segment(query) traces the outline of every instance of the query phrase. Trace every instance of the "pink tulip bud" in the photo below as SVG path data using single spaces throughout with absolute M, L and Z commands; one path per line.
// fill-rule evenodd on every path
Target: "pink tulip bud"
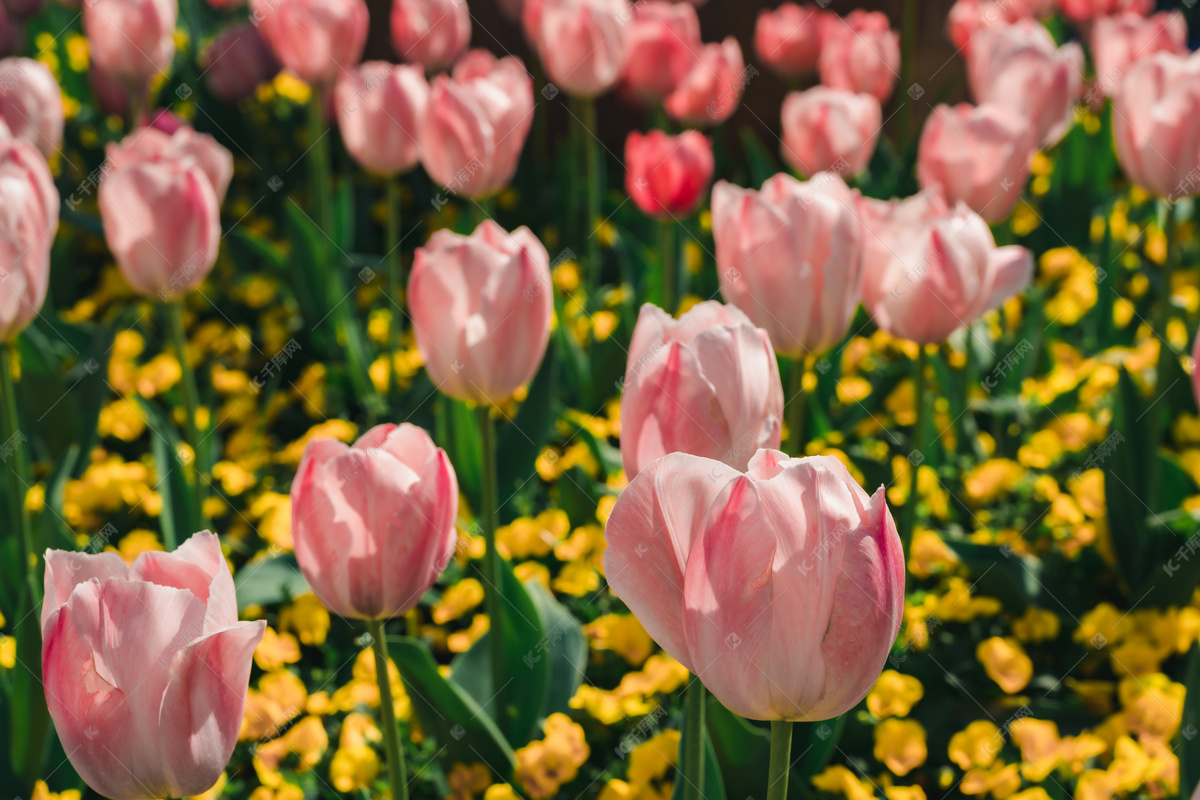
M 59 150 L 62 141 L 64 118 L 62 95 L 57 82 L 49 68 L 41 62 L 26 58 L 7 58 L 0 61 L 0 119 L 4 120 L 13 136 L 33 144 L 48 158 Z
M 688 130 L 677 136 L 670 136 L 657 128 L 644 135 L 636 131 L 630 132 L 625 145 L 626 189 L 637 206 L 648 215 L 670 218 L 685 217 L 695 211 L 711 181 L 714 165 L 711 143 L 706 137 L 694 130 Z
M 942 342 L 956 329 L 973 324 L 983 315 L 1026 287 L 1032 275 L 1032 259 L 1026 248 L 1015 246 L 997 247 L 987 223 L 963 203 L 950 208 L 937 190 L 927 190 L 906 200 L 886 202 L 865 200 L 862 204 L 864 222 L 870 232 L 866 235 L 863 300 L 879 327 L 892 335 L 925 344 Z
M 219 204 L 223 201 L 233 174 L 233 155 L 208 134 L 198 133 L 180 118 L 168 112 L 159 112 L 151 124 L 134 130 L 117 146 L 110 146 L 107 153 L 107 168 L 110 172 L 142 163 L 178 160 L 192 162 L 203 171 L 214 191 Z
M 621 76 L 628 60 L 632 13 L 628 0 L 527 0 L 523 13 L 523 23 L 527 36 L 539 55 L 550 81 L 571 95 L 589 97 L 601 94 L 613 87 Z
M 443 69 L 450 66 L 467 47 L 471 36 L 471 18 L 466 0 L 393 0 L 390 24 L 393 45 L 400 57 L 407 62 L 420 64 L 430 70 Z
M 422 68 L 418 65 L 394 65 L 380 61 L 372 61 L 360 65 L 343 74 L 336 85 L 335 94 L 336 113 L 344 144 L 353 158 L 366 170 L 384 175 L 393 175 L 408 171 L 417 163 L 420 155 L 419 136 L 424 123 L 429 91 Z
M 261 34 L 284 67 L 309 83 L 329 85 L 334 83 L 342 72 L 356 65 L 360 61 L 368 30 L 369 16 L 365 0 L 250 0 L 251 19 L 258 27 Z
M 721 462 L 682 453 L 667 455 L 640 473 L 619 496 L 606 525 L 605 573 L 611 587 L 660 646 L 695 674 L 726 708 L 751 719 L 822 720 L 847 712 L 867 694 L 879 676 L 900 627 L 904 604 L 905 569 L 901 543 L 881 486 L 871 497 L 855 482 L 841 462 L 830 456 L 791 458 L 776 450 L 759 450 L 743 473 Z
M 295 553 L 300 569 L 322 603 L 334 613 L 350 618 L 383 619 L 401 615 L 416 606 L 450 561 L 457 539 L 455 524 L 458 508 L 458 489 L 455 473 L 445 453 L 436 447 L 424 429 L 406 423 L 399 426 L 384 423 L 369 430 L 350 447 L 334 439 L 315 439 L 307 445 L 291 489 L 292 527 Z
M 215 534 L 198 532 L 173 552 L 144 552 L 128 567 L 113 551 L 97 554 L 51 550 L 46 551 L 45 594 L 42 610 L 42 665 L 47 705 L 63 747 L 76 771 L 97 793 L 118 800 L 192 796 L 206 791 L 218 780 L 232 753 L 242 721 L 253 653 L 263 634 L 265 621 L 238 622 L 234 583 Z
M 541 242 L 525 226 L 509 233 L 491 220 L 486 220 L 468 237 L 443 229 L 434 233 L 424 247 L 417 249 L 408 284 L 408 297 L 416 342 L 431 379 L 440 391 L 453 397 L 478 403 L 503 401 L 535 375 L 546 351 L 553 309 L 548 254 Z
M 1145 16 L 1153 11 L 1155 4 L 1155 0 L 1057 0 L 1059 6 L 1067 17 L 1077 22 L 1085 22 L 1094 20 L 1101 17 L 1111 16 L 1125 12 L 1130 12 Z
M 253 95 L 259 85 L 274 78 L 280 69 L 280 64 L 256 27 L 248 22 L 227 27 L 204 51 L 201 61 L 205 83 L 214 95 L 225 102 L 233 103 Z
M 1014 24 L 984 28 L 974 35 L 967 61 L 969 81 L 977 103 L 994 103 L 1008 108 L 1027 118 L 1034 129 L 1035 141 L 1042 146 L 1054 145 L 1063 137 L 1072 123 L 1082 80 L 1083 54 L 1078 43 L 1071 42 L 1058 49 L 1045 27 L 1025 20 Z
M 857 8 L 844 18 L 833 17 L 824 25 L 819 67 L 821 83 L 834 88 L 870 94 L 882 103 L 890 97 L 897 79 L 900 65 L 899 35 L 890 29 L 888 18 L 881 12 L 868 12 Z
M 1159 52 L 1134 64 L 1120 83 L 1113 98 L 1113 130 L 1117 153 L 1123 169 L 1130 181 L 1156 195 L 1174 200 L 1195 195 L 1200 189 L 1200 144 L 1195 137 L 1200 123 L 1200 55 L 1194 54 L 1187 58 L 1164 52 Z
M 643 305 L 631 339 L 621 401 L 621 452 L 625 474 L 631 479 L 666 453 L 683 452 L 715 459 L 742 470 L 759 447 L 779 447 L 782 426 L 783 396 L 777 364 L 765 331 L 755 327 L 737 308 L 708 300 L 692 308 L 677 320 L 653 304 Z
M 1157 13 L 1147 18 L 1129 11 L 1118 16 L 1097 18 L 1092 31 L 1092 53 L 1095 66 L 1097 87 L 1104 95 L 1112 95 L 1133 64 L 1160 51 L 1182 56 L 1187 56 L 1187 22 L 1179 11 Z
M 432 180 L 446 191 L 465 197 L 482 198 L 496 194 L 511 181 L 533 120 L 534 106 L 532 83 L 521 60 L 513 56 L 498 59 L 486 50 L 472 50 L 456 64 L 452 76 L 438 75 L 432 82 L 421 137 L 421 162 Z
M 175 53 L 174 32 L 178 11 L 176 0 L 90 0 L 83 4 L 83 25 L 88 41 L 91 61 L 98 67 L 141 92 L 151 78 L 167 70 Z
M 59 216 L 59 196 L 43 155 L 27 141 L 10 139 L 0 119 L 0 210 L 0 273 L 3 277 L 3 288 L 0 292 L 0 342 L 7 342 L 30 324 L 40 311 L 47 291 L 50 266 L 50 250 L 57 228 Z
M 712 225 L 722 295 L 768 333 L 776 353 L 792 358 L 823 353 L 845 336 L 860 300 L 863 231 L 857 213 L 858 196 L 836 173 L 819 173 L 805 184 L 782 172 L 767 180 L 759 192 L 720 181 L 712 192 Z
M 979 30 L 986 27 L 1001 26 L 1017 22 L 1023 19 L 1036 20 L 1046 16 L 1053 12 L 1053 0 L 957 0 L 947 16 L 947 29 L 949 37 L 955 46 L 965 54 L 969 53 L 971 37 Z
M 623 79 L 623 88 L 643 103 L 659 102 L 673 91 L 691 70 L 702 48 L 698 17 L 693 6 L 658 0 L 643 0 L 632 7 L 632 29 L 629 35 L 629 56 Z
M 781 109 L 781 119 L 783 135 L 781 153 L 784 160 L 804 175 L 813 175 L 819 172 L 831 171 L 847 177 L 861 173 L 868 165 L 874 153 L 882 126 L 882 110 L 879 101 L 871 95 L 818 86 L 801 92 L 791 92 L 786 96 Z
M 939 184 L 946 199 L 952 203 L 963 202 L 989 222 L 997 222 L 1007 217 L 1025 185 L 1033 153 L 1036 148 L 1031 127 L 1025 118 L 1003 106 L 988 104 L 977 106 L 964 103 L 955 106 L 939 105 L 927 120 L 919 144 L 917 171 L 919 184 L 923 189 Z
M 753 67 L 745 67 L 740 45 L 732 35 L 721 42 L 704 45 L 690 71 L 664 101 L 664 109 L 671 118 L 685 125 L 698 125 L 715 126 L 727 120 L 736 111 L 748 80 L 759 72 Z
M 787 77 L 810 74 L 816 71 L 822 43 L 824 26 L 831 23 L 837 24 L 833 14 L 815 5 L 799 6 L 789 1 L 781 4 L 773 11 L 765 9 L 759 12 L 755 30 L 755 49 L 760 59 L 776 72 Z

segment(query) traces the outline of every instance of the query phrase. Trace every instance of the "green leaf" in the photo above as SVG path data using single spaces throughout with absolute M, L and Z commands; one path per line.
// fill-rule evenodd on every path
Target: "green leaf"
M 748 126 L 743 126 L 739 131 L 739 137 L 749 170 L 750 185 L 754 187 L 759 186 L 778 171 L 778 163 L 753 129 Z
M 479 508 L 482 486 L 481 437 L 474 410 L 462 401 L 439 394 L 435 411 L 444 421 L 444 428 L 439 424 L 437 429 L 440 435 L 444 431 L 445 439 L 437 442 L 446 452 L 455 470 L 459 486 L 474 508 Z
M 569 713 L 569 702 L 583 681 L 587 664 L 588 644 L 579 621 L 542 584 L 531 580 L 524 585 L 538 610 L 546 630 L 549 650 L 545 656 L 550 662 L 549 688 L 542 711 L 543 719 L 556 712 Z
M 1034 556 L 1022 556 L 1003 546 L 983 544 L 948 538 L 945 543 L 954 550 L 976 581 L 974 592 L 999 599 L 1006 609 L 1021 615 L 1030 603 L 1035 603 L 1042 590 L 1041 577 L 1043 569 L 1041 561 Z
M 300 570 L 294 554 L 288 553 L 276 556 L 252 560 L 239 569 L 235 576 L 235 588 L 239 610 L 253 605 L 266 606 L 284 602 L 313 591 Z
M 181 464 L 176 456 L 182 439 L 175 425 L 167 420 L 154 403 L 139 397 L 137 403 L 151 431 L 151 446 L 162 503 L 160 523 L 164 546 L 169 550 L 198 530 L 199 510 L 196 506 L 196 495 L 190 484 L 185 466 Z
M 543 361 L 516 415 L 510 423 L 503 426 L 498 435 L 498 487 L 501 498 L 506 498 L 533 474 L 537 457 L 549 439 L 555 419 L 552 406 L 558 387 L 557 348 L 548 347 Z
M 770 735 L 768 731 L 729 711 L 716 698 L 709 694 L 706 707 L 706 726 L 714 756 L 720 768 L 726 793 L 733 798 L 765 797 L 769 763 Z
M 1195 735 L 1200 729 L 1200 644 L 1194 643 L 1187 658 L 1183 682 L 1186 687 L 1185 700 L 1181 722 L 1181 730 L 1185 732 L 1180 738 L 1179 763 L 1180 767 L 1179 784 L 1180 788 L 1197 785 L 1200 774 L 1200 736 Z
M 807 748 L 793 772 L 803 786 L 807 787 L 810 780 L 822 771 L 829 762 L 841 738 L 848 715 L 843 714 L 832 719 L 813 723 L 796 723 L 795 728 L 794 740 L 804 741 L 806 733 L 808 743 Z
M 703 731 L 703 777 L 702 796 L 705 800 L 725 800 L 726 794 L 720 763 L 710 734 L 707 728 Z M 686 775 L 689 770 L 687 765 L 688 739 L 689 731 L 685 725 L 680 741 L 679 750 L 680 757 L 678 762 L 676 779 L 673 788 L 672 800 L 680 800 L 688 783 Z
M 1146 522 L 1148 511 L 1144 498 L 1151 496 L 1146 485 L 1154 440 L 1150 431 L 1150 419 L 1153 415 L 1145 413 L 1145 404 L 1126 370 L 1121 367 L 1113 410 L 1114 416 L 1110 429 L 1124 435 L 1122 447 L 1130 450 L 1105 460 L 1105 495 L 1112 545 L 1117 557 L 1115 568 L 1124 581 L 1127 590 L 1142 583 L 1144 578 L 1143 565 L 1148 534 Z
M 17 663 L 9 673 L 12 682 L 10 723 L 11 727 L 10 753 L 13 770 L 21 777 L 21 782 L 31 789 L 35 781 L 42 776 L 50 728 L 50 720 L 42 684 L 40 618 L 35 604 L 27 591 L 23 593 L 21 611 L 14 632 L 17 643 Z

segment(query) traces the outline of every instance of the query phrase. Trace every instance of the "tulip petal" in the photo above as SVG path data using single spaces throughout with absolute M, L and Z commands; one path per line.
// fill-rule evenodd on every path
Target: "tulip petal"
M 125 578 L 127 573 L 127 565 L 116 552 L 104 552 L 96 554 L 58 550 L 46 550 L 45 557 L 44 593 L 41 615 L 41 625 L 44 629 L 48 620 L 59 607 L 66 603 L 77 586 L 94 579 L 101 582 L 109 578 Z
M 982 306 L 974 311 L 972 317 L 977 318 L 988 311 L 997 308 L 1006 300 L 1022 291 L 1029 283 L 1033 274 L 1032 256 L 1026 248 L 1011 245 L 995 249 L 989 256 L 988 267 L 988 282 L 980 293 Z
M 218 537 L 209 531 L 202 531 L 193 535 L 173 552 L 148 551 L 139 555 L 129 569 L 129 580 L 142 581 L 189 591 L 207 606 L 205 631 L 209 632 L 230 626 L 237 621 L 237 604 L 232 576 L 222 553 Z
M 456 525 L 458 490 L 455 474 L 445 453 L 436 449 L 418 479 L 401 498 L 377 537 L 384 598 L 383 612 L 390 615 L 400 615 L 413 608 L 446 567 L 457 543 Z
M 349 543 L 344 525 L 339 520 L 356 518 L 356 514 L 346 507 L 337 486 L 341 480 L 336 471 L 327 467 L 349 449 L 344 443 L 331 439 L 316 439 L 306 449 L 291 487 L 293 545 L 298 563 L 306 578 L 323 605 L 341 616 L 357 617 L 349 596 L 350 584 L 348 565 Z

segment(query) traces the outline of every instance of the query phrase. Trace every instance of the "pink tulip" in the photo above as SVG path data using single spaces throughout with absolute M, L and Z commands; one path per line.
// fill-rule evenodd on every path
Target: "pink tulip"
M 670 136 L 660 130 L 653 130 L 645 135 L 633 130 L 629 135 L 625 144 L 626 189 L 637 206 L 648 215 L 670 218 L 685 217 L 695 211 L 711 181 L 714 165 L 711 143 L 706 137 L 694 130 L 688 130 L 677 136 Z
M 233 751 L 242 720 L 254 649 L 262 638 L 265 621 L 238 622 L 234 583 L 215 534 L 198 532 L 173 552 L 144 552 L 128 567 L 114 551 L 96 554 L 50 550 L 46 551 L 45 594 L 42 610 L 42 665 L 46 699 L 58 736 L 75 770 L 97 793 L 119 800 L 193 796 L 207 790 L 218 780 Z
M 1155 5 L 1155 0 L 1057 0 L 1059 6 L 1066 16 L 1078 22 L 1090 21 L 1101 17 L 1114 15 L 1126 12 L 1132 12 L 1144 16 L 1152 12 Z
M 643 0 L 632 7 L 632 29 L 629 35 L 629 54 L 622 85 L 635 97 L 646 104 L 660 101 L 672 92 L 689 73 L 702 49 L 699 20 L 693 6 L 659 0 Z
M 135 167 L 147 162 L 182 161 L 193 163 L 201 169 L 213 189 L 219 205 L 223 201 L 233 175 L 233 155 L 208 134 L 198 133 L 177 116 L 160 114 L 150 125 L 135 129 L 117 146 L 110 145 L 107 154 L 107 169 L 111 172 L 130 166 Z
M 707 300 L 693 307 L 677 320 L 655 305 L 643 304 L 630 344 L 621 400 L 621 451 L 624 470 L 630 480 L 667 453 L 681 452 L 716 459 L 742 471 L 758 448 L 780 446 L 784 397 L 777 366 L 766 332 L 755 327 L 738 308 Z
M 1112 95 L 1133 64 L 1158 52 L 1166 52 L 1182 56 L 1187 55 L 1187 22 L 1179 11 L 1157 13 L 1147 18 L 1128 11 L 1118 16 L 1100 18 L 1095 21 L 1091 39 L 1097 86 L 1102 94 Z
M 985 220 L 962 203 L 950 208 L 937 190 L 928 190 L 902 201 L 863 201 L 864 223 L 871 232 L 866 235 L 863 300 L 879 327 L 894 336 L 926 344 L 943 342 L 955 329 L 970 325 L 1026 286 L 1032 275 L 1032 259 L 1026 248 L 1015 246 L 997 247 Z
M 24 45 L 24 32 L 22 22 L 8 15 L 4 10 L 0 7 L 0 59 L 19 53 Z
M 1027 20 L 1015 24 L 982 29 L 974 36 L 967 61 L 969 81 L 977 103 L 996 103 L 1020 114 L 1029 120 L 1034 130 L 1036 142 L 1043 146 L 1053 145 L 1063 137 L 1071 125 L 1082 79 L 1083 53 L 1077 42 L 1071 42 L 1058 49 L 1044 27 Z
M 755 31 L 755 49 L 760 59 L 776 72 L 787 77 L 812 73 L 816 71 L 822 43 L 824 26 L 835 21 L 832 13 L 813 5 L 798 6 L 791 1 L 783 3 L 773 11 L 764 9 L 758 13 Z
M 1048 15 L 1053 12 L 1053 0 L 957 0 L 948 15 L 947 26 L 949 36 L 954 45 L 965 53 L 969 51 L 970 40 L 974 33 L 985 27 L 1001 26 L 1017 22 L 1023 19 L 1036 20 Z
M 225 102 L 233 103 L 253 95 L 259 85 L 274 78 L 280 69 L 280 64 L 256 27 L 248 22 L 227 27 L 205 50 L 201 60 L 205 83 L 214 95 Z
M 0 210 L 0 275 L 4 276 L 0 299 L 0 342 L 7 342 L 30 324 L 40 311 L 47 292 L 50 266 L 50 250 L 57 228 L 59 216 L 59 196 L 43 155 L 27 141 L 10 139 L 0 119 Z
M 149 80 L 168 68 L 175 52 L 174 32 L 178 11 L 176 0 L 90 0 L 83 4 L 83 25 L 88 41 L 91 61 L 106 72 L 142 92 Z
M 471 17 L 466 0 L 393 0 L 390 24 L 392 40 L 396 52 L 407 62 L 420 64 L 430 70 L 445 69 L 467 48 L 471 35 Z
M 416 342 L 430 377 L 443 394 L 479 403 L 503 401 L 535 375 L 546 351 L 553 309 L 548 254 L 541 242 L 525 226 L 509 233 L 491 220 L 486 220 L 468 237 L 443 229 L 434 233 L 424 247 L 417 249 L 408 283 L 408 297 Z
M 1121 82 L 1113 98 L 1113 130 L 1117 153 L 1123 169 L 1130 181 L 1156 195 L 1173 199 L 1196 195 L 1200 188 L 1200 54 L 1185 58 L 1162 51 L 1134 64 Z
M 292 530 L 296 557 L 302 573 L 324 606 L 345 618 L 385 619 L 404 614 L 415 606 L 450 561 L 457 539 L 455 524 L 458 508 L 458 489 L 455 473 L 445 453 L 436 447 L 424 429 L 407 423 L 401 425 L 383 424 L 370 429 L 350 447 L 334 439 L 314 439 L 307 446 L 291 488 Z
M 481 198 L 496 194 L 511 181 L 533 120 L 534 106 L 532 83 L 521 60 L 513 56 L 497 59 L 486 50 L 472 50 L 459 61 L 451 76 L 438 75 L 431 84 L 425 120 L 421 130 L 421 162 L 432 180 L 447 191 L 466 197 Z
M 1036 147 L 1031 127 L 1025 118 L 1002 106 L 991 104 L 976 106 L 963 103 L 955 106 L 939 105 L 927 120 L 919 144 L 917 171 L 918 181 L 923 189 L 939 184 L 946 199 L 952 203 L 962 201 L 989 222 L 997 222 L 1007 217 L 1020 195 L 1028 177 L 1031 158 Z
M 407 171 L 417 164 L 420 155 L 419 136 L 424 123 L 429 91 L 421 65 L 393 65 L 386 62 L 373 61 L 362 64 L 343 74 L 336 85 L 335 96 L 338 120 L 344 144 L 352 157 L 365 169 L 382 175 L 393 175 Z
M 823 353 L 844 337 L 859 303 L 862 266 L 863 231 L 857 215 L 858 192 L 850 190 L 836 173 L 820 173 L 805 184 L 782 172 L 767 180 L 758 192 L 721 181 L 712 190 L 712 225 L 721 290 L 726 300 L 742 310 L 755 324 L 767 331 L 776 352 L 790 358 Z
M 538 53 L 551 82 L 572 95 L 590 97 L 601 94 L 614 86 L 623 73 L 629 54 L 629 43 L 632 27 L 628 24 L 632 14 L 628 0 L 527 0 L 523 12 L 523 22 L 526 34 Z
M 801 92 L 788 93 L 782 105 L 781 116 L 783 134 L 781 152 L 783 159 L 803 174 L 810 175 L 831 170 L 843 176 L 857 175 L 866 169 L 874 153 L 882 125 L 882 110 L 879 101 L 871 95 L 818 86 Z
M 826 23 L 818 66 L 821 82 L 829 87 L 870 94 L 882 103 L 890 97 L 897 79 L 900 64 L 899 35 L 891 29 L 886 14 L 856 9 L 844 18 L 833 17 Z
M 41 62 L 26 58 L 7 58 L 0 61 L 0 116 L 8 126 L 13 136 L 33 144 L 48 158 L 59 150 L 62 141 L 64 118 L 62 95 L 57 82 L 49 68 Z
M 359 63 L 367 35 L 369 16 L 365 0 L 250 0 L 251 18 L 282 65 L 309 83 L 330 85 L 334 83 L 341 73 Z
M 640 473 L 619 496 L 606 525 L 605 571 L 611 589 L 624 601 L 654 640 L 696 675 L 726 708 L 751 719 L 822 720 L 847 712 L 867 694 L 879 676 L 900 627 L 904 604 L 905 568 L 901 545 L 882 485 L 871 497 L 855 482 L 841 462 L 830 456 L 791 458 L 776 450 L 759 450 L 744 473 L 721 462 L 682 453 L 669 454 Z
M 699 53 L 699 57 L 685 77 L 664 101 L 664 108 L 670 117 L 685 125 L 716 125 L 725 121 L 736 111 L 749 78 L 758 74 L 754 68 L 745 66 L 740 46 L 735 38 L 731 36 L 719 43 L 706 44 Z

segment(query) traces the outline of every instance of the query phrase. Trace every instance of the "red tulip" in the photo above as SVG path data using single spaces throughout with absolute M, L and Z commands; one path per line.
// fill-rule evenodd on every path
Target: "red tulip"
M 6 123 L 13 136 L 33 144 L 48 158 L 59 150 L 62 141 L 64 118 L 62 95 L 54 75 L 46 65 L 28 58 L 7 58 L 0 61 L 0 118 Z
M 1162 51 L 1135 63 L 1120 83 L 1113 98 L 1113 130 L 1117 153 L 1123 169 L 1130 181 L 1156 195 L 1173 199 L 1191 196 L 1200 192 L 1200 54 L 1185 58 Z
M 689 130 L 677 136 L 670 136 L 660 130 L 653 130 L 645 135 L 633 130 L 629 135 L 625 144 L 626 189 L 637 206 L 648 215 L 673 218 L 690 215 L 698 206 L 711 181 L 714 165 L 712 150 L 709 140 L 697 131 Z
M 308 583 L 325 606 L 345 618 L 385 619 L 404 614 L 415 606 L 450 561 L 457 539 L 455 524 L 458 507 L 458 489 L 455 473 L 445 453 L 436 447 L 424 429 L 406 423 L 399 426 L 384 423 L 369 430 L 350 447 L 334 439 L 315 439 L 307 445 L 291 489 L 292 530 L 296 559 Z
M 856 9 L 844 18 L 833 17 L 824 27 L 824 34 L 819 63 L 821 83 L 834 88 L 871 94 L 882 103 L 890 97 L 897 79 L 900 64 L 899 35 L 891 29 L 886 14 Z
M 782 427 L 783 395 L 777 364 L 765 331 L 757 328 L 737 308 L 708 300 L 693 307 L 677 320 L 653 304 L 643 304 L 630 344 L 621 400 L 621 453 L 625 474 L 631 479 L 666 453 L 684 452 L 721 461 L 742 470 L 759 447 L 779 447 Z
M 205 83 L 214 95 L 225 102 L 232 103 L 253 95 L 259 85 L 274 78 L 280 69 L 280 64 L 256 27 L 248 22 L 227 27 L 205 50 L 201 60 Z
M 824 26 L 831 23 L 836 24 L 833 14 L 813 5 L 798 6 L 791 1 L 783 3 L 773 11 L 765 9 L 760 11 L 757 18 L 755 32 L 755 49 L 760 59 L 776 72 L 785 76 L 810 74 L 816 71 L 822 43 Z
M 629 35 L 629 54 L 622 85 L 635 97 L 643 102 L 650 103 L 661 101 L 675 89 L 691 70 L 702 48 L 698 17 L 693 6 L 658 0 L 643 0 L 632 6 L 632 29 Z
M 83 25 L 89 45 L 90 59 L 96 66 L 141 92 L 149 80 L 167 69 L 175 52 L 174 32 L 178 11 L 176 0 L 89 0 L 83 3 Z
M 392 175 L 408 171 L 417 163 L 420 155 L 419 140 L 428 102 L 429 88 L 420 65 L 393 65 L 386 62 L 373 61 L 362 64 L 343 74 L 336 85 L 335 94 L 338 121 L 344 144 L 351 155 L 364 169 L 384 175 Z
M 1114 15 L 1125 12 L 1132 12 L 1144 16 L 1153 11 L 1155 4 L 1154 0 L 1057 0 L 1059 6 L 1066 16 L 1078 22 L 1090 21 L 1101 17 Z
M 1158 52 L 1166 52 L 1182 56 L 1187 55 L 1187 22 L 1179 11 L 1157 13 L 1147 18 L 1128 11 L 1118 16 L 1097 18 L 1092 31 L 1092 53 L 1095 66 L 1097 88 L 1105 95 L 1112 95 L 1133 64 Z
M 408 297 L 416 342 L 427 370 L 438 389 L 450 396 L 479 403 L 503 401 L 535 375 L 546 351 L 553 309 L 548 254 L 539 240 L 525 226 L 509 233 L 491 220 L 486 220 L 468 237 L 443 229 L 435 232 L 424 246 L 416 251 L 408 285 Z
M 7 342 L 30 324 L 40 311 L 47 292 L 50 266 L 50 250 L 57 228 L 59 216 L 59 196 L 43 156 L 29 142 L 9 138 L 0 120 L 0 210 L 0 273 L 3 277 L 3 288 L 0 292 L 0 342 Z
M 369 21 L 365 0 L 250 0 L 251 18 L 282 65 L 309 83 L 331 85 L 346 70 L 359 63 L 366 39 Z
M 817 86 L 802 92 L 792 92 L 786 96 L 781 109 L 781 118 L 783 134 L 781 151 L 783 159 L 801 173 L 807 175 L 830 171 L 846 176 L 856 175 L 866 169 L 875 150 L 882 125 L 882 110 L 878 100 L 870 95 Z
M 862 266 L 863 231 L 857 215 L 858 192 L 850 190 L 835 173 L 820 173 L 804 184 L 782 172 L 767 180 L 759 192 L 719 181 L 712 191 L 712 225 L 722 295 L 768 333 L 776 352 L 793 359 L 826 351 L 844 337 L 859 303 Z
M 116 553 L 89 554 L 56 550 L 46 551 L 45 594 L 42 610 L 42 667 L 47 705 L 63 747 L 76 771 L 97 793 L 120 800 L 192 796 L 206 791 L 218 780 L 234 749 L 242 720 L 254 649 L 262 638 L 265 621 L 239 622 L 233 581 L 216 536 L 203 530 L 171 553 L 145 552 L 128 567 Z
M 430 70 L 442 69 L 450 66 L 469 44 L 471 33 L 471 18 L 466 0 L 393 0 L 390 23 L 392 40 L 396 52 L 407 62 L 420 64 Z
M 523 12 L 523 21 L 526 34 L 538 53 L 551 82 L 572 95 L 588 97 L 602 94 L 616 84 L 623 72 L 629 56 L 629 43 L 632 27 L 628 23 L 632 14 L 628 0 L 527 0 Z
M 939 343 L 960 327 L 968 326 L 1026 286 L 1032 275 L 1032 259 L 1027 249 L 1017 246 L 996 247 L 990 230 L 982 218 L 962 203 L 950 208 L 938 191 L 926 191 L 902 201 L 863 201 L 864 223 L 867 227 L 863 288 L 863 301 L 880 328 L 894 336 L 922 343 Z
M 639 474 L 619 496 L 606 525 L 605 571 L 611 589 L 625 602 L 654 640 L 696 675 L 726 708 L 751 719 L 824 720 L 853 708 L 875 684 L 899 630 L 904 604 L 904 556 L 882 485 L 871 497 L 854 481 L 840 461 L 832 457 L 789 458 L 776 450 L 759 450 L 744 473 L 719 462 L 682 453 L 667 455 Z
M 669 116 L 685 125 L 716 125 L 725 121 L 736 111 L 748 80 L 758 72 L 754 68 L 745 66 L 740 45 L 732 35 L 720 43 L 711 43 L 704 46 L 689 72 L 664 101 L 664 108 Z

